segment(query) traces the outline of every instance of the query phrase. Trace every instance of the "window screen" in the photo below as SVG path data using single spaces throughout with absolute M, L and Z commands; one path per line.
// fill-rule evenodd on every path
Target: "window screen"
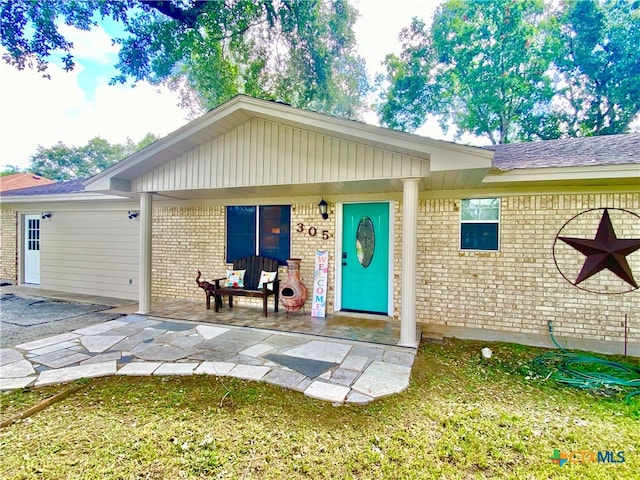
M 464 250 L 478 250 L 497 251 L 499 248 L 499 231 L 500 203 L 499 199 L 493 198 L 486 199 L 463 199 L 461 211 L 461 225 L 460 248 Z

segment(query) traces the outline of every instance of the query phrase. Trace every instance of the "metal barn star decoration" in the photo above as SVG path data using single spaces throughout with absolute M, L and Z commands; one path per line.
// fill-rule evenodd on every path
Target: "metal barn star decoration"
M 594 239 L 584 239 L 568 237 L 558 237 L 563 241 L 586 256 L 584 264 L 574 284 L 577 285 L 603 270 L 607 269 L 632 286 L 638 289 L 638 284 L 634 278 L 626 257 L 640 248 L 640 238 L 630 239 L 621 239 L 616 237 L 607 208 L 604 212 L 600 221 L 596 235 Z

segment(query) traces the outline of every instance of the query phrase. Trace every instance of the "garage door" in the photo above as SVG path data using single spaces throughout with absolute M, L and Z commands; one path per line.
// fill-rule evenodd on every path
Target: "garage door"
M 129 219 L 126 211 L 84 212 L 58 212 L 41 225 L 41 287 L 47 289 L 136 300 L 138 299 L 139 271 L 139 219 Z

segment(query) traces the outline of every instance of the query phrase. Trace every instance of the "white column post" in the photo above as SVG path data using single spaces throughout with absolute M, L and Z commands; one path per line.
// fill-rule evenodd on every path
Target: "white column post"
M 151 268 L 152 234 L 152 216 L 153 194 L 149 192 L 140 193 L 140 257 L 139 302 L 139 308 L 137 313 L 145 314 L 150 312 L 151 308 Z
M 418 178 L 411 179 L 403 179 L 402 232 L 402 258 L 401 265 L 402 269 L 401 294 L 401 332 L 399 345 L 414 347 L 418 345 L 418 340 L 416 336 L 416 274 L 417 252 L 417 222 L 418 200 Z

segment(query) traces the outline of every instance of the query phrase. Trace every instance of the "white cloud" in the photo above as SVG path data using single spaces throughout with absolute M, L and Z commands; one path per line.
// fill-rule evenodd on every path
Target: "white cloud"
M 140 140 L 148 131 L 158 135 L 165 135 L 187 123 L 187 112 L 177 106 L 179 100 L 176 93 L 143 82 L 133 88 L 129 85 L 109 86 L 105 84 L 99 86 L 89 99 L 78 83 L 78 76 L 82 74 L 84 68 L 80 66 L 68 73 L 53 65 L 49 66 L 51 80 L 44 79 L 40 74 L 32 70 L 21 71 L 0 62 L 0 77 L 2 85 L 0 92 L 0 136 L 0 164 L 26 167 L 30 156 L 35 153 L 38 145 L 49 147 L 60 141 L 68 145 L 84 145 L 91 137 L 100 136 L 111 142 L 121 143 L 128 137 L 135 141 Z
M 81 30 L 62 23 L 59 27 L 59 32 L 69 41 L 73 43 L 73 47 L 72 54 L 78 59 L 87 58 L 94 62 L 112 65 L 117 56 L 120 47 L 112 44 L 111 36 L 101 27 L 95 27 L 89 31 Z
M 361 15 L 354 26 L 354 31 L 358 42 L 359 50 L 366 60 L 368 69 L 372 73 L 384 73 L 384 68 L 380 65 L 388 53 L 400 53 L 400 46 L 398 42 L 398 36 L 403 28 L 409 27 L 413 17 L 418 17 L 425 21 L 430 22 L 437 7 L 443 0 L 356 0 L 352 3 Z

